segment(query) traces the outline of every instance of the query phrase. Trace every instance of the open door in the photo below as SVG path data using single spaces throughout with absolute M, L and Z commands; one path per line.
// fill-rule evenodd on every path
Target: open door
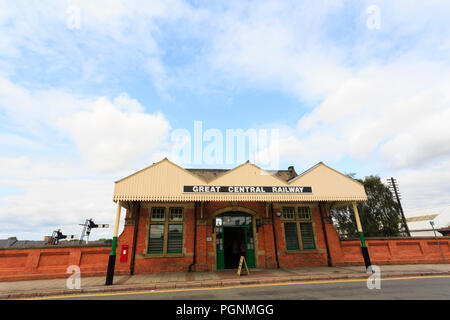
M 217 265 L 217 270 L 222 270 L 225 268 L 224 251 L 224 237 L 223 226 L 216 223 L 216 245 Z
M 255 268 L 255 250 L 252 217 L 246 213 L 238 212 L 229 212 L 216 217 L 215 222 L 217 270 L 222 270 L 228 268 L 237 268 L 241 251 L 241 244 L 245 245 L 245 258 L 248 268 Z

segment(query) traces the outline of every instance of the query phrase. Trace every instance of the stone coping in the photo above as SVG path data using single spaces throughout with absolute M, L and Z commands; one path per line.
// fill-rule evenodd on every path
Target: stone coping
M 435 240 L 437 239 L 433 236 L 417 236 L 413 237 L 364 237 L 365 240 Z M 360 241 L 360 238 L 341 238 L 340 241 Z M 438 240 L 446 240 L 450 239 L 450 236 L 440 236 L 439 235 Z
M 101 248 L 107 247 L 111 248 L 111 244 L 72 244 L 70 245 L 55 245 L 35 246 L 31 246 L 11 247 L 0 247 L 0 250 L 20 250 L 39 249 L 55 249 L 76 248 L 88 248 L 103 247 Z

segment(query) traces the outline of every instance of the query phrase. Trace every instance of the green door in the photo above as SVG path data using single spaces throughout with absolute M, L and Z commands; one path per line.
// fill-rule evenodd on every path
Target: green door
M 246 260 L 248 268 L 255 268 L 255 254 L 252 217 L 248 215 L 239 212 L 230 212 L 217 217 L 215 221 L 216 243 L 217 271 L 225 269 L 225 242 L 233 239 L 225 239 L 225 235 L 224 228 L 241 228 L 244 232 L 246 248 Z
M 253 225 L 251 222 L 250 224 L 246 226 L 246 255 L 245 259 L 247 263 L 248 268 L 255 268 L 255 259 L 254 244 L 253 229 Z
M 225 268 L 224 253 L 224 237 L 223 226 L 217 226 L 216 224 L 216 245 L 217 265 L 217 270 L 222 270 Z

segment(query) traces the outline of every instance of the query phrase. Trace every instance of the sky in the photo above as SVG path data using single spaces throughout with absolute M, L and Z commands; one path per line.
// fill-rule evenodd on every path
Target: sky
M 377 174 L 383 181 L 392 176 L 398 180 L 405 211 L 450 203 L 450 23 L 450 2 L 443 0 L 297 1 L 261 0 L 256 1 L 114 0 L 0 0 L 0 238 L 15 236 L 22 240 L 40 240 L 60 227 L 67 234 L 81 234 L 80 224 L 90 217 L 97 223 L 114 223 L 115 205 L 112 201 L 114 182 L 165 157 L 184 167 L 234 168 L 247 156 L 225 161 L 226 153 L 197 159 L 185 152 L 186 141 L 202 141 L 202 152 L 210 152 L 219 138 L 225 139 L 227 130 L 255 130 L 269 132 L 271 142 L 260 148 L 256 164 L 268 169 L 285 169 L 292 164 L 299 173 L 321 161 L 345 174 L 354 173 L 356 178 Z M 111 229 L 93 230 L 91 239 L 111 237 Z M 195 125 L 200 123 L 203 135 L 195 137 Z

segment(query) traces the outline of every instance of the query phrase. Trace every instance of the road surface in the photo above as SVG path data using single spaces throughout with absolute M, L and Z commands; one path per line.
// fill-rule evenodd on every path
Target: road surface
M 72 295 L 53 297 L 47 297 L 47 299 L 76 299 L 97 300 L 102 299 L 113 300 L 124 300 L 128 299 L 137 300 L 261 300 L 272 300 L 276 299 L 289 300 L 295 300 L 304 299 L 309 300 L 332 299 L 372 300 L 383 299 L 417 299 L 450 300 L 450 276 L 431 276 L 427 277 L 386 278 L 380 281 L 380 289 L 368 289 L 366 280 L 343 280 L 294 283 L 285 283 L 216 288 L 182 289 L 109 293 Z

